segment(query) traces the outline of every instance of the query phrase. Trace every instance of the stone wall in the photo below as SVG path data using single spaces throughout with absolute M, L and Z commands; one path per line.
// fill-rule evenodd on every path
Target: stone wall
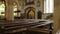
M 55 0 L 54 3 L 55 3 L 54 6 L 54 29 L 53 33 L 56 34 L 57 31 L 60 30 L 60 1 L 59 3 L 60 0 Z
M 8 21 L 9 18 L 9 20 L 13 19 L 14 21 L 14 19 L 13 15 L 14 17 L 13 12 L 14 12 L 13 9 L 13 3 L 17 3 L 17 10 L 18 10 L 22 11 L 19 13 L 25 13 L 25 9 L 29 7 L 32 7 L 36 9 L 34 9 L 35 13 L 35 19 L 37 19 L 37 12 L 39 11 L 43 12 L 44 10 L 44 0 L 41 0 L 37 1 L 39 0 L 34 0 L 34 5 L 26 5 L 25 7 L 24 2 L 25 4 L 24 0 L 5 0 L 5 4 L 6 8 L 5 12 L 5 16 Z M 40 3 L 40 5 L 38 7 L 37 4 L 39 1 Z M 9 12 L 10 12 L 10 13 L 9 14 Z M 18 15 L 19 17 L 19 14 Z M 11 17 L 8 17 L 9 16 Z
M 44 0 L 39 0 L 40 2 L 40 6 L 38 8 L 37 4 L 38 0 L 33 1 L 36 3 L 33 5 L 32 5 L 22 6 L 22 9 L 21 8 L 22 13 L 25 13 L 25 9 L 29 7 L 32 7 L 36 9 L 34 10 L 35 12 L 35 17 L 37 20 L 37 12 L 39 11 L 43 12 L 44 10 Z M 22 5 L 24 4 L 24 0 L 22 3 Z

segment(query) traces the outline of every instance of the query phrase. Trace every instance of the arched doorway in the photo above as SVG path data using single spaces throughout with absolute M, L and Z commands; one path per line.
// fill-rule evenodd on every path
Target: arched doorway
M 27 19 L 35 19 L 35 11 L 32 9 L 30 9 L 27 13 Z

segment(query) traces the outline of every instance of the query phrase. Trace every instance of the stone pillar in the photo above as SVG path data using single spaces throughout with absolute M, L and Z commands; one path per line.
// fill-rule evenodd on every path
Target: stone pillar
M 53 33 L 56 34 L 56 33 L 60 28 L 60 0 L 54 0 L 55 4 L 54 2 L 54 24 Z
M 13 1 L 11 0 L 6 0 L 6 10 L 5 14 L 7 22 L 8 21 L 13 21 L 14 20 L 14 16 L 13 5 Z

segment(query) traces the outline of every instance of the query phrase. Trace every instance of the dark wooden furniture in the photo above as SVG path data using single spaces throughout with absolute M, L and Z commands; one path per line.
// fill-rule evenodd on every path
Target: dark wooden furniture
M 34 27 L 34 29 L 38 27 L 47 25 L 52 23 L 52 21 L 46 20 L 41 20 L 37 19 L 39 20 L 31 19 L 26 19 L 28 20 L 24 19 L 17 20 L 19 19 L 16 20 L 11 22 L 7 21 L 2 21 L 0 24 L 0 33 L 6 34 L 9 33 L 7 34 L 11 33 L 10 34 L 18 32 L 22 32 L 25 31 L 30 30 L 31 27 L 33 29 Z

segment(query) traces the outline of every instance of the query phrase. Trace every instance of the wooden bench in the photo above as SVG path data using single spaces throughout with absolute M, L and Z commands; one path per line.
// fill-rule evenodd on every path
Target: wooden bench
M 51 32 L 53 31 L 51 30 L 44 29 L 36 28 L 30 28 L 27 30 L 32 31 L 39 32 L 40 33 L 51 34 L 53 34 Z

